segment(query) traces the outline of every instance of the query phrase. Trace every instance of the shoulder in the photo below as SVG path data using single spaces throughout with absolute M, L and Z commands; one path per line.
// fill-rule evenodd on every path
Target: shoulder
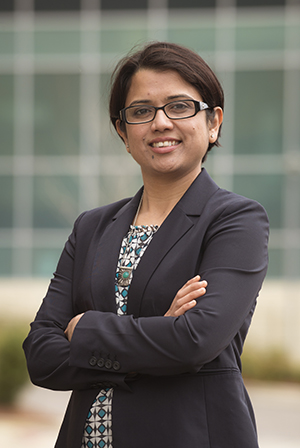
M 254 220 L 257 215 L 264 219 L 268 221 L 267 212 L 261 204 L 255 200 L 248 198 L 227 190 L 219 188 L 211 200 L 210 206 L 215 208 L 220 217 L 228 215 L 237 214 L 244 214 L 248 216 L 248 219 L 251 215 Z
M 266 212 L 262 205 L 256 201 L 224 189 L 217 185 L 204 168 L 196 179 L 180 202 L 183 209 L 187 214 L 201 215 L 202 219 L 204 218 L 208 224 L 217 220 L 223 216 L 234 214 L 246 214 L 250 215 L 254 218 L 256 214 L 258 214 L 268 220 Z
M 253 247 L 257 245 L 264 246 L 268 240 L 269 230 L 269 222 L 267 214 L 263 206 L 258 202 L 254 200 L 223 189 L 218 189 L 210 199 L 204 212 L 208 221 L 206 237 L 209 240 L 218 236 L 233 244 L 233 241 L 240 242 L 239 244 L 243 245 L 248 241 Z
M 202 177 L 196 186 L 197 194 L 193 193 L 193 201 L 200 201 L 205 198 L 204 204 L 195 205 L 201 210 L 201 223 L 207 230 L 206 235 L 208 238 L 212 235 L 229 232 L 232 236 L 237 233 L 242 234 L 259 234 L 264 238 L 268 236 L 269 228 L 269 221 L 266 211 L 262 205 L 257 201 L 219 187 L 208 174 L 204 170 Z
M 121 208 L 125 206 L 133 198 L 126 198 L 116 202 L 90 210 L 84 212 L 79 215 L 74 224 L 74 231 L 82 230 L 82 229 L 86 231 L 88 229 L 92 230 L 100 225 L 108 222 L 119 212 Z

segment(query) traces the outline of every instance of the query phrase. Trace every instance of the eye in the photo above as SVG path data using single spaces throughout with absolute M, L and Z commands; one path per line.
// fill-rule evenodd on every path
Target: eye
M 193 108 L 193 103 L 188 101 L 176 101 L 178 102 L 173 102 L 168 105 L 168 111 L 172 113 L 173 114 L 180 114 L 188 112 L 192 110 Z
M 144 117 L 152 114 L 153 112 L 152 108 L 151 108 L 147 106 L 138 106 L 132 108 L 131 111 L 132 116 L 141 117 L 141 116 Z

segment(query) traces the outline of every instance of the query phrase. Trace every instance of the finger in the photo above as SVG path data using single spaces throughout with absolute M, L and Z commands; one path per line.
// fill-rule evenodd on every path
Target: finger
M 181 298 L 183 299 L 182 301 L 186 303 L 192 300 L 194 300 L 202 296 L 206 293 L 206 288 L 202 287 L 201 287 L 189 292 L 185 297 Z
M 200 281 L 200 277 L 201 279 L 200 275 L 196 275 L 196 276 L 188 280 L 183 286 L 183 288 L 195 282 Z
M 184 314 L 186 312 L 193 308 L 197 303 L 197 301 L 195 300 L 191 300 L 180 307 L 175 313 L 176 316 L 180 316 Z
M 175 310 L 176 308 L 178 309 L 188 303 L 201 297 L 206 293 L 206 289 L 203 287 L 201 287 L 194 290 L 193 290 L 186 294 L 182 297 L 177 299 L 174 304 Z
M 187 288 L 193 288 L 200 284 L 202 286 L 206 287 L 207 285 L 207 281 L 205 280 L 201 280 L 200 276 L 197 276 L 192 279 L 191 279 L 180 289 L 183 290 Z
M 181 298 L 193 291 L 197 290 L 201 288 L 205 288 L 207 287 L 207 283 L 204 279 L 203 281 L 198 281 L 188 284 L 184 286 L 179 290 L 177 294 L 178 298 Z

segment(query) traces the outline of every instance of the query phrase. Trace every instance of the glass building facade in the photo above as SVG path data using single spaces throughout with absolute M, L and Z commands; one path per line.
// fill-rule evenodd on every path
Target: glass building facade
M 219 185 L 261 202 L 267 210 L 271 225 L 269 278 L 300 278 L 300 4 L 298 0 L 84 0 L 1 0 L 0 13 L 0 276 L 5 277 L 49 277 L 53 272 L 63 245 L 79 212 L 134 194 L 141 184 L 140 172 L 109 124 L 107 99 L 111 72 L 116 62 L 134 46 L 153 40 L 166 40 L 185 45 L 198 52 L 215 70 L 225 89 L 225 119 L 220 148 L 214 148 L 205 164 L 209 172 Z

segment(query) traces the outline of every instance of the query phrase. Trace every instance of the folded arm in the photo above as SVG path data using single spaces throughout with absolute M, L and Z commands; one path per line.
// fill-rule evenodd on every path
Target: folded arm
M 117 316 L 112 313 L 103 313 L 99 311 L 88 311 L 80 320 L 75 329 L 71 343 L 70 364 L 82 367 L 86 366 L 91 356 L 103 353 L 112 360 L 117 360 L 120 365 L 120 372 L 134 372 L 153 375 L 170 375 L 188 372 L 198 372 L 203 366 L 216 358 L 233 340 L 243 326 L 253 309 L 266 272 L 268 259 L 267 255 L 268 221 L 263 208 L 257 203 L 245 200 L 237 204 L 232 202 L 209 227 L 201 252 L 201 260 L 198 273 L 208 282 L 207 291 L 190 310 L 176 317 L 153 316 L 149 317 Z M 106 369 L 99 366 L 99 371 Z
M 76 236 L 75 230 L 66 246 L 44 302 L 39 311 L 30 333 L 24 344 L 30 374 L 34 383 L 45 387 L 59 389 L 76 389 L 91 387 L 92 383 L 113 377 L 116 383 L 122 383 L 127 373 L 132 372 L 154 375 L 167 375 L 199 371 L 203 365 L 217 357 L 230 343 L 240 329 L 254 304 L 266 272 L 267 262 L 267 219 L 262 207 L 251 205 L 243 209 L 224 211 L 216 222 L 211 225 L 206 237 L 199 272 L 208 283 L 206 293 L 194 303 L 194 297 L 180 304 L 180 300 L 189 294 L 178 295 L 165 316 L 142 317 L 124 316 L 120 317 L 113 313 L 91 310 L 76 318 L 70 326 L 71 330 L 67 329 L 74 316 L 83 314 L 73 309 L 72 298 L 72 281 Z M 118 361 L 118 371 L 109 370 L 104 366 L 90 363 L 91 358 L 98 358 L 103 354 L 113 361 Z M 191 308 L 184 311 L 182 305 Z

